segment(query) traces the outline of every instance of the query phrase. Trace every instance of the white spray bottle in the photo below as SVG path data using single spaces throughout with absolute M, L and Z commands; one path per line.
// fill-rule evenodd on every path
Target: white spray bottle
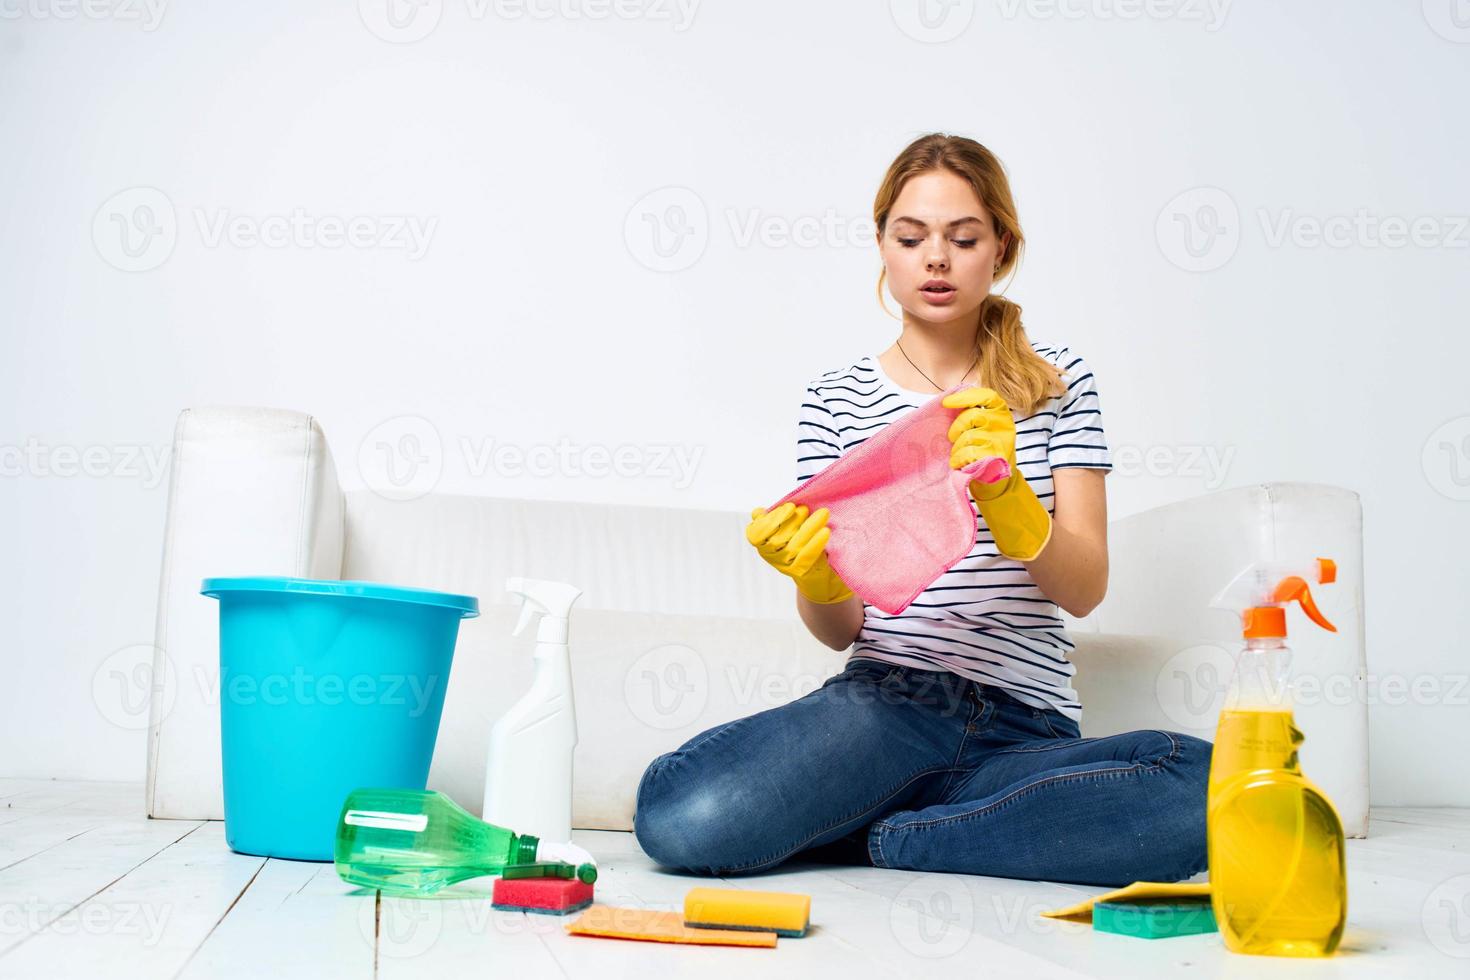
M 484 821 L 539 836 L 543 841 L 571 841 L 572 765 L 577 733 L 568 644 L 568 619 L 572 604 L 583 593 L 573 586 L 553 581 L 514 577 L 507 580 L 507 591 L 520 597 L 524 604 L 513 635 L 519 635 L 534 616 L 540 615 L 534 658 L 534 676 L 529 690 L 494 724 L 490 737 L 483 812 Z

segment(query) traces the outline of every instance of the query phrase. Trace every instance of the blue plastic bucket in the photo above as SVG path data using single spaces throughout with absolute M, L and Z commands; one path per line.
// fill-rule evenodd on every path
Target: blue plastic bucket
M 309 860 L 331 860 L 337 819 L 347 792 L 364 785 L 425 789 L 461 619 L 479 615 L 475 597 L 360 582 L 270 577 L 206 578 L 200 591 L 220 601 L 220 669 L 221 738 L 226 841 L 233 850 L 249 854 Z

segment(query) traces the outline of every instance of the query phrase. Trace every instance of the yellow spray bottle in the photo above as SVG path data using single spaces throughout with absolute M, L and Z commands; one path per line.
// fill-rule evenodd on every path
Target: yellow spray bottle
M 1208 857 L 1213 910 L 1226 947 L 1234 952 L 1283 956 L 1326 956 L 1337 948 L 1346 918 L 1345 850 L 1341 820 L 1327 796 L 1301 773 L 1297 753 L 1304 736 L 1294 723 L 1289 676 L 1290 652 L 1286 644 L 1285 606 L 1296 600 L 1311 620 L 1328 631 L 1336 631 L 1317 608 L 1307 583 L 1328 584 L 1336 579 L 1336 566 L 1329 558 L 1310 564 L 1257 563 L 1244 570 L 1211 604 L 1241 611 L 1245 642 L 1226 694 L 1213 748 L 1207 802 Z

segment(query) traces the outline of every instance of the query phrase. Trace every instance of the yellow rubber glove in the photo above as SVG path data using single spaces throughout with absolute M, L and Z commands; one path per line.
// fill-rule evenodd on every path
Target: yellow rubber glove
M 767 563 L 795 581 L 797 589 L 811 601 L 823 604 L 838 603 L 852 597 L 853 593 L 829 566 L 825 548 L 831 532 L 825 525 L 830 512 L 825 507 L 809 514 L 809 508 L 787 501 L 768 514 L 763 507 L 752 510 L 752 520 L 746 530 L 746 537 Z
M 948 437 L 952 444 L 950 466 L 959 469 L 982 457 L 997 456 L 1005 459 L 1012 471 L 1009 479 L 993 484 L 972 481 L 968 488 L 1002 555 L 1016 560 L 1029 561 L 1037 557 L 1049 542 L 1052 531 L 1051 517 L 1018 469 L 1015 458 L 1016 429 L 1010 409 L 993 389 L 971 386 L 946 396 L 942 403 L 947 408 L 963 409 L 950 426 Z

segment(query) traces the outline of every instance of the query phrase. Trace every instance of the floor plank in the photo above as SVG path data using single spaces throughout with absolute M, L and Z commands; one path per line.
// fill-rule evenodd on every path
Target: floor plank
M 546 940 L 560 932 L 563 918 L 492 909 L 488 887 L 459 889 L 456 894 L 476 897 L 416 899 L 382 897 L 378 911 L 378 978 L 386 979 L 434 976 L 473 975 L 492 963 L 497 974 L 522 977 L 558 976 L 560 970 Z
M 70 836 L 60 841 L 14 861 L 0 871 L 0 908 L 8 913 L 0 918 L 0 955 L 5 953 L 41 932 L 53 922 L 106 889 L 168 847 L 203 825 L 197 822 L 113 818 Z
M 119 980 L 174 976 L 241 893 L 265 859 L 235 854 L 225 846 L 221 824 L 207 824 L 163 849 L 124 876 L 50 922 L 0 961 L 0 976 L 105 976 Z
M 224 918 L 205 936 L 199 949 L 178 974 L 180 980 L 265 977 L 274 980 L 329 977 L 344 980 L 374 976 L 375 898 L 373 893 L 361 894 L 338 878 L 332 864 L 269 859 L 262 866 Z
M 1216 934 L 1149 942 L 1093 932 L 1089 927 L 1045 919 L 1037 913 L 1101 890 L 1071 885 L 794 862 L 758 876 L 712 879 L 670 872 L 647 859 L 630 833 L 577 830 L 573 838 L 599 858 L 598 901 L 603 904 L 678 910 L 688 889 L 697 885 L 801 892 L 812 896 L 813 926 L 807 938 L 781 940 L 777 949 L 703 948 L 570 936 L 564 929 L 570 918 L 498 912 L 489 907 L 490 880 L 464 883 L 431 900 L 383 898 L 342 883 L 330 864 L 269 860 L 230 853 L 220 823 L 147 820 L 139 785 L 0 779 L 0 977 L 253 977 L 434 978 L 485 973 L 521 978 L 637 977 L 641 980 L 771 976 L 920 977 L 977 973 L 1031 980 L 1155 976 L 1273 980 L 1277 977 L 1349 978 L 1397 975 L 1428 979 L 1470 976 L 1470 809 L 1377 808 L 1371 814 L 1369 838 L 1348 842 L 1350 918 L 1339 955 L 1311 963 L 1229 955 Z
M 0 825 L 44 814 L 90 815 L 114 818 L 129 815 L 144 816 L 142 787 L 138 784 L 44 780 L 0 780 Z

